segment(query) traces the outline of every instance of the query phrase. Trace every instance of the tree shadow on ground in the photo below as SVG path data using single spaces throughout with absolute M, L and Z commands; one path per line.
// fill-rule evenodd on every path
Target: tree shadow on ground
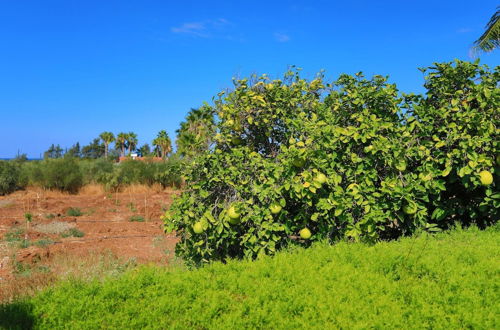
M 32 305 L 24 302 L 17 302 L 9 304 L 0 305 L 0 329 L 32 329 L 34 324 L 34 318 L 32 314 Z

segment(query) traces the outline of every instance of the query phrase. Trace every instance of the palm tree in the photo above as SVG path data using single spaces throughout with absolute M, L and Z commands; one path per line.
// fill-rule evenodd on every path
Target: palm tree
M 130 154 L 136 147 L 138 142 L 137 136 L 138 135 L 132 132 L 128 132 L 130 133 L 126 134 L 127 139 L 128 151 L 129 156 Z
M 157 146 L 160 150 L 161 154 L 161 157 L 164 158 L 172 151 L 171 141 L 166 131 L 165 130 L 161 130 L 153 141 L 153 145 Z
M 208 150 L 215 133 L 214 109 L 208 105 L 204 105 L 198 109 L 191 109 L 186 117 L 185 121 L 181 123 L 180 128 L 176 131 L 177 135 L 176 141 L 178 154 L 187 157 L 192 157 L 206 150 Z
M 99 135 L 99 136 L 103 142 L 105 147 L 105 158 L 109 157 L 108 156 L 109 144 L 113 142 L 115 139 L 114 134 L 111 132 L 104 132 Z
M 121 152 L 121 157 L 124 157 L 125 155 L 125 149 L 127 145 L 127 140 L 128 138 L 126 133 L 121 132 L 121 133 L 118 134 L 116 138 L 116 143 L 115 143 L 117 148 L 120 148 Z
M 496 11 L 493 15 L 488 23 L 487 23 L 485 32 L 482 34 L 478 40 L 474 42 L 475 46 L 474 45 L 474 50 L 478 51 L 482 51 L 489 52 L 500 46 L 500 5 Z

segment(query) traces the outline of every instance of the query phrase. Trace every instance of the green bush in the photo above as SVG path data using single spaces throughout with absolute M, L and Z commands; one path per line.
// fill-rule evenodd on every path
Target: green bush
M 62 238 L 73 237 L 77 237 L 79 238 L 84 236 L 85 235 L 84 232 L 83 232 L 76 228 L 71 228 L 65 231 L 60 234 Z
M 192 271 L 151 267 L 133 270 L 118 278 L 88 282 L 72 280 L 48 289 L 34 297 L 0 307 L 0 327 L 30 325 L 42 329 L 67 328 L 112 328 L 131 329 L 150 328 L 173 329 L 309 329 L 342 328 L 347 329 L 370 328 L 399 329 L 404 328 L 495 329 L 498 322 L 498 267 L 499 235 L 498 226 L 484 231 L 472 229 L 439 234 L 434 236 L 425 235 L 374 245 L 340 243 L 334 246 L 318 242 L 309 250 L 299 249 L 278 253 L 274 258 L 266 257 L 256 261 L 231 261 L 226 264 L 217 263 Z
M 21 181 L 21 167 L 22 163 L 11 161 L 0 161 L 0 195 L 5 195 L 13 192 L 18 189 L 23 188 L 24 184 Z
M 66 212 L 66 215 L 71 216 L 73 216 L 77 217 L 83 215 L 82 211 L 78 208 L 74 207 L 70 207 Z
M 84 184 L 96 183 L 106 185 L 108 178 L 113 175 L 115 167 L 115 163 L 112 161 L 104 159 L 98 159 L 94 160 L 83 160 L 79 161 L 79 165 L 82 171 Z
M 25 175 L 29 178 L 28 181 L 31 185 L 39 186 L 45 189 L 55 189 L 72 193 L 76 193 L 83 185 L 83 176 L 77 160 L 73 158 L 61 158 L 57 159 L 48 159 L 38 162 L 30 162 L 26 164 Z
M 142 184 L 151 185 L 158 183 L 165 187 L 180 187 L 182 183 L 182 173 L 184 161 L 176 157 L 171 157 L 167 160 L 161 162 L 128 160 L 122 163 L 116 163 L 103 159 L 90 160 L 86 159 L 67 158 L 49 159 L 43 161 L 17 162 L 0 162 L 0 194 L 6 194 L 18 189 L 22 189 L 28 185 L 37 186 L 47 189 L 56 189 L 73 193 L 86 184 L 94 183 L 104 185 L 107 190 L 118 190 L 130 184 Z
M 180 188 L 183 182 L 182 179 L 182 174 L 187 162 L 175 156 L 171 156 L 167 161 L 159 163 L 154 163 L 155 167 L 153 181 L 162 185 L 162 187 L 175 187 Z
M 489 225 L 498 220 L 500 211 L 499 173 L 500 169 L 500 139 L 499 135 L 500 111 L 500 66 L 491 72 L 486 66 L 480 66 L 478 62 L 472 63 L 457 61 L 452 66 L 448 63 L 438 64 L 423 71 L 427 73 L 425 84 L 426 95 L 407 98 L 412 109 L 408 113 L 408 131 L 413 137 L 407 145 L 408 169 L 423 182 L 423 186 L 429 197 L 421 200 L 419 209 L 431 216 L 432 220 L 444 228 L 458 217 L 465 224 L 473 223 L 483 226 Z M 482 172 L 488 172 L 496 183 L 482 184 L 480 177 Z
M 492 71 L 477 64 L 457 61 L 431 67 L 425 85 L 428 91 L 425 96 L 400 95 L 395 85 L 379 75 L 367 80 L 361 73 L 354 76 L 343 75 L 334 83 L 325 83 L 321 75 L 311 81 L 303 80 L 296 71 L 288 72 L 282 80 L 270 80 L 265 76 L 235 81 L 234 91 L 222 93 L 215 103 L 217 130 L 214 147 L 193 161 L 186 178 L 188 188 L 176 201 L 164 217 L 167 231 L 175 231 L 180 238 L 175 252 L 191 265 L 234 257 L 254 258 L 261 254 L 272 254 L 290 244 L 306 245 L 315 240 L 327 239 L 334 241 L 345 237 L 369 242 L 411 234 L 420 228 L 445 228 L 458 218 L 467 223 L 490 224 L 498 219 L 500 195 L 497 184 L 481 185 L 478 177 L 482 170 L 497 175 L 494 162 L 499 150 L 498 128 L 493 125 L 499 120 L 499 67 Z M 459 176 L 448 175 L 449 168 Z
M 170 157 L 169 159 L 161 162 L 128 160 L 116 165 L 112 174 L 108 174 L 102 182 L 108 189 L 117 190 L 125 186 L 132 184 L 140 184 L 151 185 L 158 183 L 165 187 L 180 187 L 182 182 L 183 161 L 175 157 Z

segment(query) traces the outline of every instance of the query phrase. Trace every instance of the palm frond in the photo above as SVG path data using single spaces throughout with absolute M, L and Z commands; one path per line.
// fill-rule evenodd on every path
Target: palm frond
M 485 32 L 481 35 L 479 39 L 474 42 L 474 50 L 478 51 L 482 51 L 489 52 L 496 48 L 500 47 L 500 5 L 486 26 Z

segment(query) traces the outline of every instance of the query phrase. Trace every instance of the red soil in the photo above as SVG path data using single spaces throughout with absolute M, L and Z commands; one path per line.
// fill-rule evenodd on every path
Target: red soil
M 121 259 L 134 258 L 137 263 L 167 263 L 172 256 L 176 240 L 174 236 L 164 234 L 160 217 L 169 206 L 173 195 L 179 193 L 174 190 L 153 189 L 140 186 L 127 188 L 123 193 L 106 193 L 98 186 L 89 186 L 76 195 L 33 189 L 23 190 L 7 196 L 0 196 L 0 286 L 14 279 L 14 262 L 33 264 L 42 262 L 49 265 L 54 256 L 64 254 L 72 258 L 85 258 L 91 254 L 111 254 Z M 62 226 L 72 226 L 84 233 L 84 237 L 71 237 L 63 238 L 60 233 L 44 233 L 37 230 L 40 225 L 56 223 Z M 42 240 L 49 240 L 53 243 L 43 246 L 33 245 L 27 248 L 20 248 L 18 243 L 7 242 L 6 234 L 12 235 L 15 229 L 24 229 L 23 238 L 33 243 Z M 69 208 L 79 208 L 84 215 L 78 216 L 67 216 Z M 24 217 L 27 212 L 33 215 L 33 221 L 28 225 Z M 130 221 L 131 216 L 143 216 L 144 222 Z

